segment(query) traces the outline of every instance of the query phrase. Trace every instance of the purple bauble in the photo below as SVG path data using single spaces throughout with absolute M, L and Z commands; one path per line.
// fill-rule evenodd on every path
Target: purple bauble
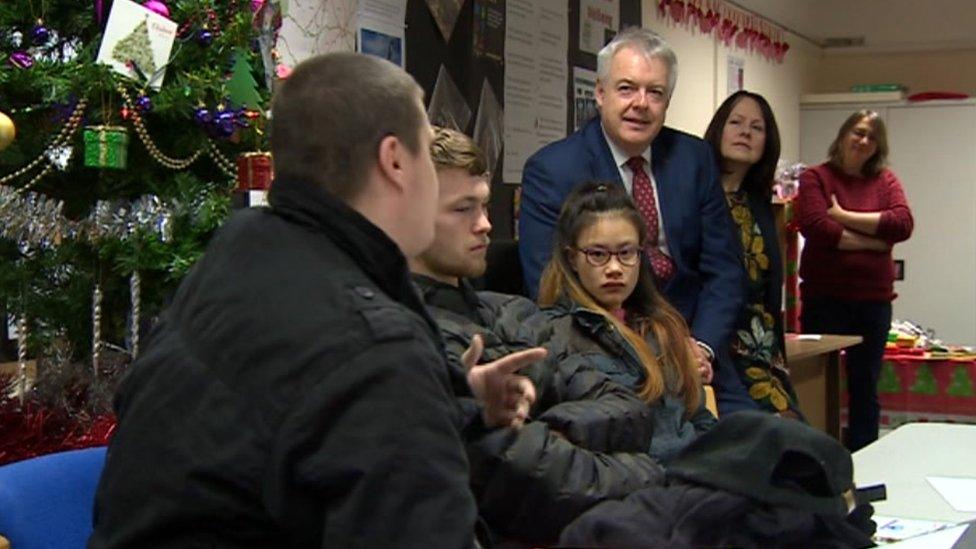
M 35 63 L 33 58 L 27 51 L 16 51 L 11 54 L 9 58 L 9 63 L 14 66 L 23 69 L 29 69 Z
M 136 106 L 140 112 L 146 113 L 152 109 L 152 103 L 151 99 L 147 96 L 143 95 L 138 97 L 136 101 Z
M 50 35 L 50 31 L 45 26 L 38 24 L 33 27 L 30 32 L 31 43 L 37 46 L 42 46 L 48 42 Z
M 158 0 L 148 0 L 142 4 L 144 7 L 164 17 L 169 18 L 170 14 L 169 8 L 162 1 Z
M 229 137 L 236 131 L 234 111 L 227 110 L 222 112 L 221 112 L 215 117 L 214 124 L 222 137 Z
M 213 41 L 214 37 L 213 33 L 209 30 L 204 28 L 199 30 L 196 37 L 197 41 L 200 45 L 205 47 L 210 45 Z
M 209 124 L 213 121 L 213 117 L 209 110 L 203 107 L 200 107 L 194 110 L 194 118 L 197 123 L 205 126 Z

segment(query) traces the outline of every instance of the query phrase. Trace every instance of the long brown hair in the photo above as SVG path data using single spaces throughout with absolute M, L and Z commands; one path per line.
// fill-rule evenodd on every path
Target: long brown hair
M 766 138 L 764 148 L 760 159 L 748 169 L 742 183 L 742 187 L 746 192 L 767 200 L 771 197 L 774 183 L 775 173 L 781 150 L 780 136 L 777 123 L 771 107 L 764 97 L 758 94 L 744 90 L 740 90 L 729 96 L 717 110 L 702 139 L 710 144 L 719 167 L 723 168 L 724 162 L 721 150 L 723 131 L 732 111 L 739 101 L 745 98 L 750 98 L 758 104 L 763 118 Z
M 851 114 L 840 127 L 836 137 L 829 147 L 828 152 L 829 161 L 835 168 L 843 169 L 843 154 L 842 143 L 855 126 L 863 120 L 867 121 L 873 130 L 873 137 L 877 146 L 876 151 L 862 166 L 861 173 L 863 177 L 872 177 L 878 175 L 887 165 L 887 158 L 889 151 L 885 122 L 877 112 L 869 110 L 860 110 Z
M 622 304 L 633 327 L 621 321 L 597 302 L 582 285 L 570 261 L 569 250 L 576 247 L 578 238 L 582 231 L 601 218 L 619 216 L 631 222 L 638 232 L 641 248 L 647 241 L 647 230 L 643 218 L 621 185 L 614 183 L 591 182 L 580 185 L 569 195 L 562 208 L 555 230 L 552 256 L 542 275 L 538 300 L 541 306 L 551 306 L 565 296 L 585 308 L 599 313 L 618 330 L 635 350 L 646 372 L 645 381 L 638 393 L 649 404 L 660 398 L 665 390 L 665 385 L 662 364 L 673 365 L 680 381 L 679 390 L 684 398 L 687 414 L 692 414 L 700 405 L 700 377 L 696 360 L 688 343 L 689 330 L 682 316 L 663 298 L 654 285 L 654 277 L 647 258 L 640 259 L 637 286 Z M 661 353 L 656 357 L 643 337 L 651 330 L 656 337 Z

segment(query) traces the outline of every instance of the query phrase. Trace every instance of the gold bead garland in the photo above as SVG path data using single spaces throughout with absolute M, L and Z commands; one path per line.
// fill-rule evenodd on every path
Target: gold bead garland
M 32 161 L 18 170 L 0 178 L 0 184 L 5 184 L 26 174 L 43 162 L 47 163 L 44 169 L 38 174 L 26 185 L 18 190 L 23 192 L 29 189 L 52 170 L 53 166 L 47 154 L 54 149 L 69 142 L 77 131 L 87 106 L 87 100 L 83 98 L 79 100 L 65 125 L 44 151 Z
M 137 109 L 133 107 L 130 95 L 123 85 L 119 82 L 118 90 L 123 97 L 125 105 L 132 114 L 132 119 L 138 136 L 154 159 L 165 167 L 176 170 L 181 170 L 185 169 L 198 159 L 200 155 L 206 152 L 222 172 L 232 179 L 237 178 L 234 169 L 234 164 L 217 148 L 212 139 L 208 139 L 208 147 L 206 151 L 202 149 L 196 151 L 191 156 L 184 159 L 176 159 L 168 157 L 161 152 L 152 140 Z
M 120 82 L 117 87 L 124 100 L 125 106 L 130 110 L 134 127 L 138 136 L 143 143 L 152 158 L 164 167 L 175 170 L 184 170 L 197 160 L 204 151 L 202 149 L 198 150 L 188 157 L 181 159 L 173 158 L 163 154 L 152 140 L 147 131 L 138 110 L 134 107 L 129 94 L 123 85 Z
M 170 157 L 161 152 L 149 135 L 138 109 L 134 108 L 130 95 L 123 85 L 119 82 L 117 89 L 123 97 L 125 105 L 132 114 L 132 120 L 137 134 L 152 158 L 165 167 L 174 170 L 185 170 L 205 153 L 212 159 L 220 171 L 232 179 L 236 178 L 234 165 L 217 147 L 212 139 L 208 139 L 207 150 L 199 149 L 187 158 L 180 159 Z M 25 185 L 18 190 L 22 192 L 30 189 L 54 168 L 47 154 L 54 149 L 69 142 L 77 131 L 87 106 L 87 99 L 81 98 L 76 105 L 66 124 L 43 152 L 31 162 L 19 169 L 0 178 L 0 184 L 5 184 L 26 174 L 45 161 L 47 165 Z
M 208 154 L 222 172 L 236 182 L 236 174 L 234 165 L 216 146 L 212 140 L 208 140 Z

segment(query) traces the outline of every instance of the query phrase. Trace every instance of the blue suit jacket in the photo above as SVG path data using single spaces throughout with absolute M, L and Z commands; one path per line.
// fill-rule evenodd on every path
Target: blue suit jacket
M 745 280 L 741 247 L 719 181 L 719 173 L 710 147 L 700 139 L 664 126 L 652 143 L 652 168 L 669 251 L 676 264 L 676 274 L 664 288 L 664 294 L 686 319 L 695 338 L 709 345 L 722 363 L 732 329 L 745 297 Z M 589 180 L 613 181 L 623 184 L 602 130 L 599 117 L 594 117 L 579 131 L 542 149 L 529 158 L 524 167 L 519 222 L 519 249 L 527 290 L 536 296 L 541 273 L 552 252 L 552 235 L 562 203 L 574 186 Z

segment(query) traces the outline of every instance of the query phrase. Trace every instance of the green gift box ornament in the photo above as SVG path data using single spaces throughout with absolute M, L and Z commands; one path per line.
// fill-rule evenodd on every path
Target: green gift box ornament
M 84 151 L 85 167 L 123 169 L 127 168 L 127 149 L 129 138 L 128 129 L 120 126 L 89 126 L 84 129 Z

